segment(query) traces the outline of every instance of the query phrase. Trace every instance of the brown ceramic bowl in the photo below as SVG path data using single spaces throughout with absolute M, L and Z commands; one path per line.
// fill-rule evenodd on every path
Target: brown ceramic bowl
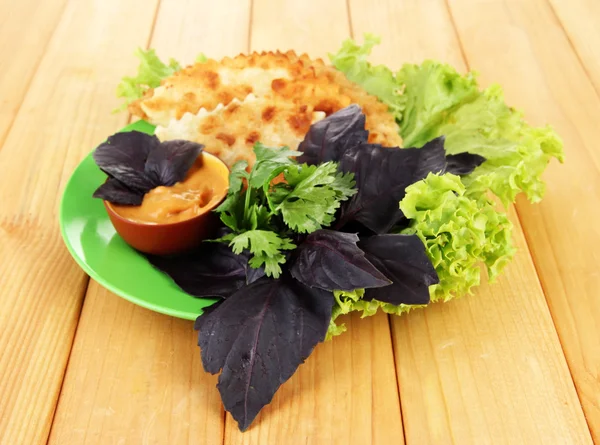
M 108 215 L 116 231 L 123 239 L 127 243 L 137 250 L 147 254 L 164 255 L 184 252 L 198 246 L 204 240 L 215 236 L 219 225 L 219 216 L 212 211 L 223 201 L 226 195 L 226 191 L 222 198 L 212 206 L 207 207 L 205 212 L 186 220 L 163 224 L 155 224 L 131 221 L 117 214 L 109 202 L 103 201 Z M 210 156 L 218 160 L 225 173 L 228 177 L 229 171 L 225 164 L 213 155 L 203 152 L 201 156 Z

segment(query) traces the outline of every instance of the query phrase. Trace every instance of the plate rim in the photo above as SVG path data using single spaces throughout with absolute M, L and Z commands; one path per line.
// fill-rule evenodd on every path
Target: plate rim
M 92 156 L 93 150 L 80 161 L 72 172 L 63 189 L 59 205 L 58 219 L 61 236 L 65 245 L 71 256 L 79 266 L 90 278 L 94 280 L 103 287 L 122 298 L 138 306 L 143 307 L 152 311 L 186 320 L 194 320 L 204 312 L 200 308 L 198 314 L 193 316 L 188 312 L 177 309 L 171 309 L 134 296 L 111 283 L 87 264 L 76 252 L 69 240 L 64 222 L 66 192 L 76 176 L 77 172 L 88 159 Z M 138 120 L 122 128 L 117 132 L 125 132 L 135 130 L 139 130 L 139 126 L 154 126 L 146 121 L 142 120 Z M 209 300 L 206 298 L 198 298 L 191 295 L 189 297 L 198 300 Z

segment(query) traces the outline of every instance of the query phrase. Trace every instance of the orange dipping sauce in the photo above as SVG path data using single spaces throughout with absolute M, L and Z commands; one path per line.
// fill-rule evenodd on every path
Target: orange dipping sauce
M 188 172 L 184 180 L 168 187 L 164 186 L 157 187 L 146 194 L 140 206 L 127 206 L 110 204 L 114 211 L 120 216 L 134 222 L 149 224 L 167 224 L 179 222 L 190 219 L 214 209 L 227 194 L 229 183 L 229 171 L 224 163 L 217 158 L 209 154 L 202 153 Z

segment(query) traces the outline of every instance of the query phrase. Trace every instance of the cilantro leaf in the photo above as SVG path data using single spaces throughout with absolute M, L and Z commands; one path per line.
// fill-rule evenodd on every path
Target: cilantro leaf
M 290 169 L 288 173 L 285 176 L 286 182 L 289 187 L 299 189 L 325 184 L 331 184 L 334 180 L 337 169 L 337 165 L 332 162 L 326 162 L 326 163 L 315 165 L 308 165 L 306 164 L 300 165 L 298 169 Z
M 249 264 L 253 269 L 258 269 L 264 266 L 264 271 L 267 276 L 271 276 L 275 278 L 279 277 L 282 271 L 280 265 L 286 262 L 286 258 L 282 253 L 269 257 L 265 255 L 255 255 L 249 260 Z
M 284 221 L 291 229 L 300 233 L 309 233 L 331 224 L 334 220 L 336 211 L 340 205 L 340 201 L 345 200 L 356 192 L 352 187 L 354 183 L 353 177 L 337 173 L 337 164 L 330 162 L 318 165 L 310 165 L 304 164 L 296 168 L 289 168 L 285 174 L 285 183 L 276 188 L 272 198 L 279 201 L 276 210 L 281 213 Z M 282 189 L 290 190 L 286 195 L 282 194 Z
M 246 170 L 248 164 L 246 160 L 236 162 L 231 168 L 229 176 L 229 184 L 228 195 L 222 204 L 216 208 L 215 212 L 225 212 L 231 210 L 236 204 L 239 199 L 241 191 L 243 187 L 243 179 L 247 179 L 249 175 Z
M 229 188 L 229 194 L 234 193 L 238 193 L 242 189 L 243 185 L 243 179 L 248 179 L 249 175 L 246 170 L 248 166 L 248 161 L 242 160 L 235 163 L 231 168 L 229 180 L 230 183 Z
M 223 223 L 232 230 L 236 232 L 243 230 L 245 207 L 244 196 L 238 193 L 227 196 L 226 200 L 214 211 L 220 213 L 220 218 Z
M 286 258 L 281 252 L 283 250 L 291 250 L 296 247 L 289 238 L 282 238 L 275 232 L 264 230 L 250 230 L 236 235 L 230 234 L 219 240 L 228 241 L 234 253 L 239 254 L 247 248 L 253 256 L 248 263 L 254 268 L 259 268 L 264 265 L 266 274 L 277 278 L 281 273 L 281 269 L 280 264 L 284 263 Z
M 247 208 L 246 220 L 248 224 L 248 228 L 251 230 L 262 229 L 268 229 L 271 213 L 267 207 L 262 205 L 254 204 Z
M 353 173 L 349 173 L 345 174 L 340 172 L 334 177 L 334 181 L 331 183 L 331 187 L 337 192 L 337 197 L 340 201 L 344 201 L 348 199 L 357 193 L 356 184 L 355 178 Z
M 272 172 L 267 181 L 263 185 L 263 192 L 266 199 L 268 205 L 272 212 L 276 212 L 276 208 L 279 203 L 289 194 L 289 191 L 285 184 L 280 183 L 273 186 L 272 181 L 278 176 L 286 171 L 289 167 L 288 165 L 284 165 L 272 171 Z
M 298 156 L 303 153 L 291 150 L 287 147 L 275 148 L 266 147 L 258 141 L 254 146 L 254 151 L 256 160 L 249 178 L 249 186 L 253 188 L 262 188 L 264 184 L 268 181 L 274 171 L 285 165 L 292 165 L 295 161 L 290 157 Z
M 221 205 L 214 210 L 220 214 L 220 218 L 225 225 L 231 229 L 237 232 L 252 225 L 251 219 L 254 214 L 254 223 L 257 221 L 256 212 L 249 211 L 246 204 L 246 197 L 241 193 L 243 188 L 243 179 L 248 180 L 249 174 L 246 170 L 248 165 L 247 161 L 243 160 L 235 163 L 231 168 L 229 178 L 229 184 L 228 195 Z M 250 193 L 249 189 L 246 193 Z M 256 224 L 255 226 L 250 228 L 256 228 Z M 248 199 L 252 198 L 249 195 Z
M 254 268 L 264 267 L 266 275 L 276 277 L 281 274 L 281 264 L 285 263 L 286 257 L 282 252 L 296 247 L 287 236 L 292 231 L 299 233 L 310 233 L 332 224 L 341 202 L 356 194 L 354 175 L 339 172 L 337 163 L 329 162 L 319 165 L 298 165 L 293 157 L 301 154 L 286 147 L 278 148 L 270 148 L 256 142 L 254 149 L 256 160 L 250 173 L 246 171 L 247 163 L 239 162 L 232 167 L 230 175 L 230 187 L 227 198 L 216 210 L 224 224 L 235 232 L 215 241 L 227 242 L 236 254 L 247 248 L 252 256 L 249 260 L 250 266 Z M 283 182 L 274 181 L 279 175 L 283 175 Z M 248 188 L 243 189 L 244 180 L 247 180 Z
M 220 214 L 221 221 L 228 227 L 235 232 L 242 232 L 246 230 L 264 229 L 269 230 L 269 222 L 272 215 L 268 207 L 254 203 L 247 207 L 243 196 L 239 195 L 231 198 L 231 204 L 230 208 L 223 210 Z

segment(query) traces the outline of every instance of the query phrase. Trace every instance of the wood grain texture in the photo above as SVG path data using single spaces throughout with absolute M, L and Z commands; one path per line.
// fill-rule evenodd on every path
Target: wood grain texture
M 591 438 L 546 304 L 538 282 L 534 280 L 535 270 L 526 251 L 526 244 L 520 231 L 516 231 L 516 244 L 521 251 L 497 283 L 483 285 L 475 294 L 444 304 L 435 304 L 423 311 L 415 311 L 408 317 L 399 317 L 393 324 L 396 355 L 407 443 L 456 444 L 591 444 Z
M 126 57 L 125 48 L 145 43 L 152 22 L 153 4 L 145 1 L 122 2 L 111 0 L 102 2 L 69 2 L 46 50 L 0 153 L 2 176 L 0 183 L 0 309 L 0 444 L 34 444 L 46 442 L 78 319 L 87 278 L 71 259 L 60 238 L 57 221 L 57 206 L 64 183 L 83 155 L 112 129 L 124 123 L 125 117 L 111 116 L 110 111 L 118 104 L 114 98 L 114 84 L 123 71 L 133 68 L 135 62 Z M 118 32 L 119 41 L 111 37 Z
M 433 59 L 452 64 L 462 61 L 461 49 L 444 3 L 438 0 L 411 1 L 369 0 L 350 0 L 349 5 L 352 27 L 351 31 L 355 40 L 362 43 L 364 33 L 373 33 L 381 38 L 381 44 L 374 47 L 370 59 L 379 64 L 383 64 L 396 71 L 405 63 L 420 63 L 426 59 Z
M 405 432 L 407 444 L 558 443 L 590 443 L 590 438 L 565 360 L 516 215 L 511 212 L 511 219 L 515 224 L 515 242 L 519 252 L 510 267 L 496 284 L 481 286 L 476 294 L 447 304 L 434 305 L 423 311 L 414 311 L 407 317 L 393 317 L 393 330 Z M 401 32 L 391 28 L 384 28 L 381 46 L 373 56 L 373 61 L 399 68 L 407 52 L 413 62 L 429 58 L 447 61 L 464 72 L 465 64 L 451 19 L 443 1 L 414 1 L 401 3 L 380 1 L 377 6 L 367 8 L 367 0 L 354 0 L 350 2 L 354 34 L 358 37 L 381 21 L 403 23 Z M 420 58 L 418 52 L 419 42 L 424 42 Z M 406 21 L 405 17 L 416 17 L 415 21 Z
M 22 102 L 28 87 L 47 46 L 49 40 L 62 14 L 66 0 L 53 0 L 41 2 L 37 0 L 25 0 L 16 2 L 11 0 L 1 0 L 0 5 L 0 149 L 10 127 Z
M 341 318 L 349 329 L 345 334 L 318 345 L 313 353 L 291 378 L 279 389 L 270 405 L 266 406 L 248 430 L 241 434 L 232 416 L 227 413 L 226 422 L 225 445 L 274 445 L 279 444 L 294 445 L 347 444 L 351 445 L 382 444 L 402 445 L 404 441 L 389 327 L 387 317 L 383 314 L 361 319 L 358 313 Z
M 548 0 L 562 27 L 566 33 L 585 70 L 595 87 L 596 91 L 600 94 L 600 2 L 593 0 Z
M 152 38 L 151 45 L 160 57 L 167 59 L 172 57 L 184 64 L 193 63 L 196 57 L 201 53 L 211 58 L 219 59 L 226 56 L 232 56 L 248 50 L 248 36 L 250 24 L 251 0 L 223 0 L 218 2 L 207 0 L 162 0 Z
M 68 369 L 53 425 L 49 443 L 58 445 L 67 444 L 194 444 L 219 445 L 223 443 L 223 412 L 216 386 L 216 377 L 203 371 L 192 322 L 155 313 L 131 304 L 92 282 L 88 290 Z
M 327 53 L 338 49 L 341 43 L 349 34 L 349 20 L 347 6 L 345 0 L 335 0 L 323 1 L 313 0 L 300 2 L 263 0 L 253 0 L 253 9 L 250 37 L 251 51 L 294 49 L 299 54 L 305 52 L 309 53 L 311 57 L 320 57 L 327 61 Z
M 470 63 L 480 71 L 483 83 L 497 81 L 504 86 L 507 102 L 525 110 L 528 120 L 537 125 L 551 123 L 565 141 L 566 161 L 564 165 L 552 164 L 545 175 L 548 187 L 547 195 L 539 205 L 530 205 L 523 199 L 518 200 L 517 207 L 561 342 L 594 440 L 600 443 L 600 276 L 598 272 L 600 231 L 596 223 L 600 198 L 600 151 L 597 146 L 600 135 L 600 100 L 547 2 L 538 0 L 524 2 L 508 1 L 492 1 L 477 3 L 452 0 L 450 4 L 463 47 Z
M 138 307 L 114 295 L 92 281 L 86 297 L 49 442 L 58 445 L 70 443 L 100 444 L 136 443 L 151 444 L 198 444 L 215 445 L 223 443 L 224 412 L 216 386 L 217 378 L 203 371 L 193 323 L 158 314 Z M 246 51 L 250 3 L 233 0 L 221 2 L 181 2 L 177 0 L 162 0 L 150 44 L 161 57 L 175 57 L 183 63 L 192 62 L 200 51 L 215 57 Z M 235 30 L 221 39 L 215 39 L 216 29 L 231 27 Z M 131 60 L 134 46 L 125 49 L 126 58 Z M 207 28 L 212 30 L 209 35 L 198 30 Z M 114 125 L 106 135 L 120 128 Z M 126 75 L 128 71 L 122 70 L 118 76 Z
M 583 416 L 581 402 L 594 439 L 600 444 L 600 285 L 596 202 L 600 199 L 600 152 L 596 147 L 600 132 L 598 3 L 588 0 L 415 0 L 312 0 L 308 2 L 176 0 L 149 1 L 0 0 L 0 345 L 0 445 L 35 444 L 49 442 L 53 444 L 171 443 L 236 444 L 404 444 L 446 444 L 588 444 L 592 441 Z M 113 91 L 120 77 L 135 70 L 134 47 L 146 45 L 153 29 L 151 44 L 161 56 L 191 62 L 199 51 L 216 58 L 252 49 L 293 49 L 324 57 L 352 32 L 359 41 L 364 30 L 381 35 L 384 43 L 374 51 L 374 60 L 397 69 L 404 62 L 435 58 L 465 69 L 465 63 L 480 72 L 484 85 L 496 80 L 505 87 L 508 102 L 524 109 L 532 124 L 552 123 L 566 142 L 567 164 L 548 168 L 548 197 L 535 207 L 520 199 L 517 208 L 546 297 L 545 303 L 517 218 L 512 213 L 520 253 L 498 284 L 482 286 L 476 295 L 393 319 L 391 329 L 385 314 L 361 320 L 357 314 L 347 317 L 348 333 L 322 345 L 280 390 L 246 433 L 241 434 L 231 416 L 224 415 L 213 377 L 202 371 L 191 323 L 166 317 L 135 306 L 91 283 L 82 313 L 81 306 L 88 279 L 67 254 L 56 227 L 58 198 L 73 169 L 97 142 L 124 125 L 128 116 L 109 113 L 118 103 Z M 50 429 L 68 359 L 69 365 L 51 433 Z M 579 396 L 578 400 L 557 337 L 561 341 Z
M 394 367 L 392 346 L 387 318 L 384 314 L 362 320 L 355 313 L 347 322 L 350 331 L 331 341 L 318 345 L 315 351 L 290 380 L 281 387 L 270 405 L 264 408 L 247 432 L 240 433 L 236 423 L 228 413 L 226 419 L 225 445 L 263 445 L 280 444 L 292 445 L 349 444 L 363 445 L 374 444 L 403 444 L 402 423 Z M 344 1 L 273 2 L 254 0 L 251 41 L 252 50 L 294 49 L 298 52 L 307 52 L 314 57 L 324 57 L 327 51 L 335 50 L 348 35 L 347 9 Z

